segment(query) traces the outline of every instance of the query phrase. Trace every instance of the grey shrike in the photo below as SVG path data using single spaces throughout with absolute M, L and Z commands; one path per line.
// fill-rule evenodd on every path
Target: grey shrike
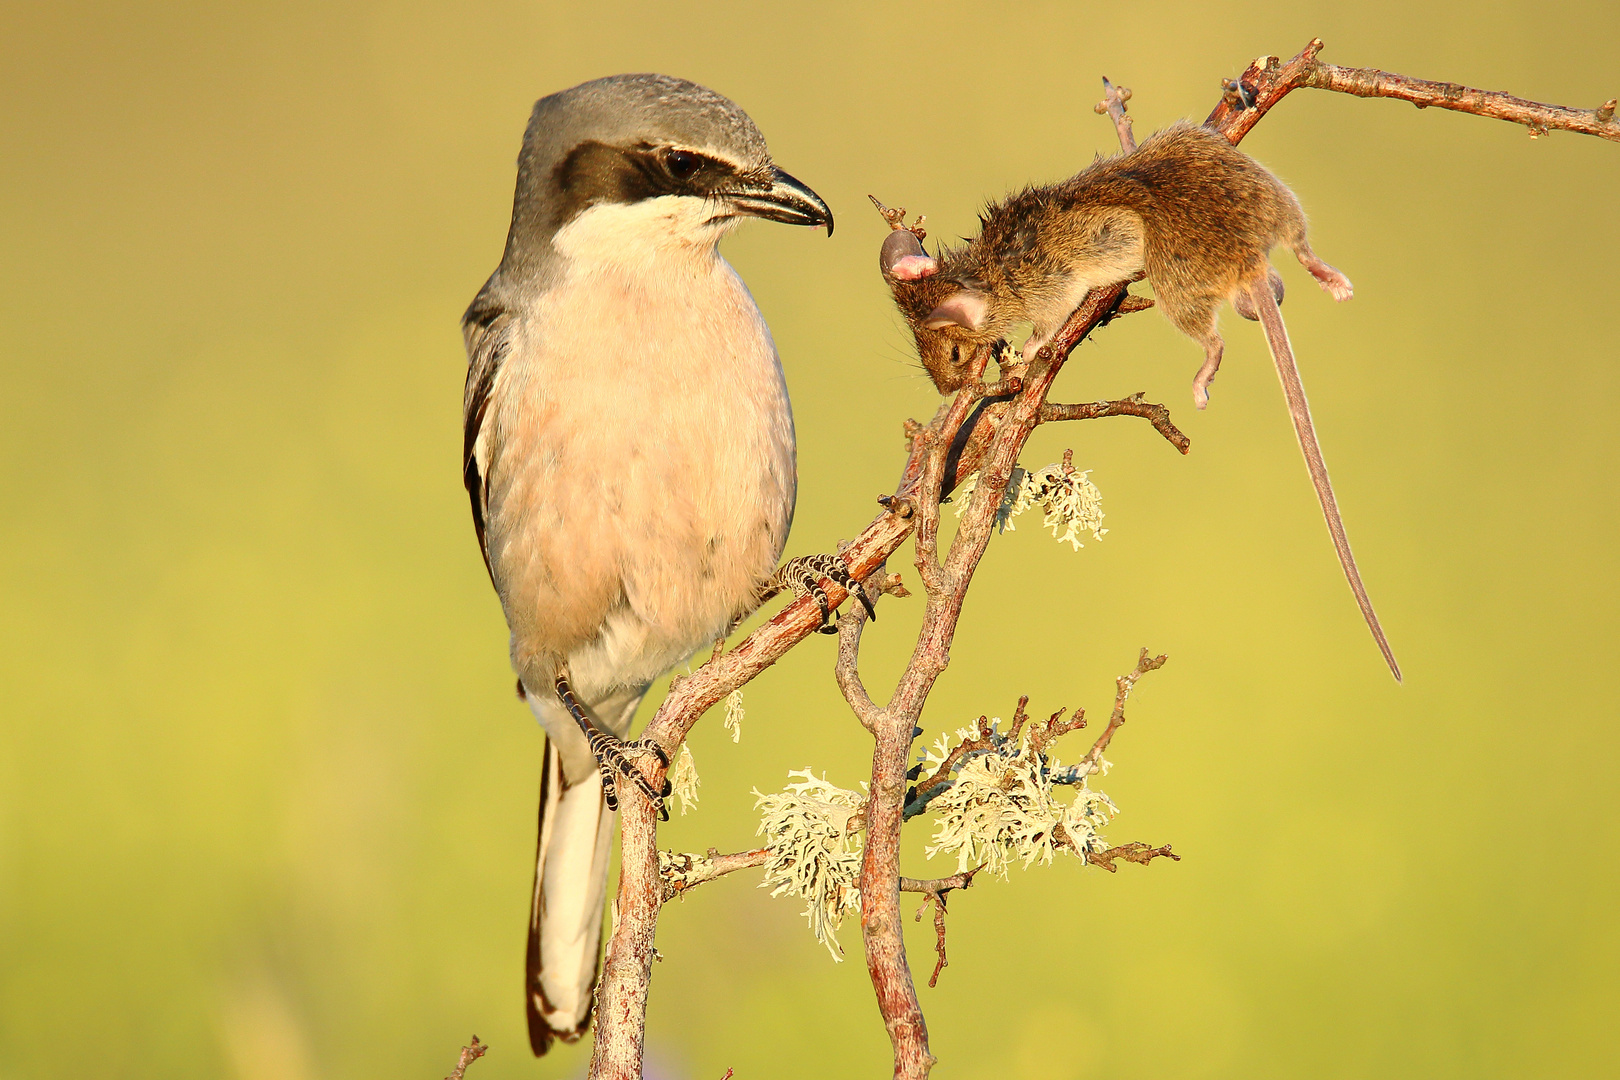
M 519 690 L 546 731 L 535 879 L 526 966 L 527 1007 L 532 1051 L 543 1055 L 555 1038 L 575 1041 L 588 1026 L 597 972 L 618 771 L 658 804 L 662 797 L 627 762 L 630 719 L 651 682 L 755 609 L 772 583 L 793 515 L 796 486 L 795 430 L 780 363 L 769 330 L 744 284 L 717 252 L 718 241 L 744 217 L 833 228 L 833 216 L 821 197 L 773 164 L 760 131 L 734 102 L 691 82 L 651 73 L 602 78 L 543 98 L 534 107 L 520 152 L 513 215 L 503 257 L 462 320 L 469 365 L 464 398 L 464 477 L 486 565 L 505 612 Z

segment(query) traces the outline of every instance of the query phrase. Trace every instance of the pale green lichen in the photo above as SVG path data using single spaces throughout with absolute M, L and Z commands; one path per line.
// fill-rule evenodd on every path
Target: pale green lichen
M 789 777 L 803 777 L 801 782 L 787 784 L 781 793 L 765 794 L 755 790 L 756 808 L 762 811 L 758 833 L 765 836 L 769 851 L 760 888 L 769 888 L 773 897 L 788 895 L 806 900 L 805 917 L 817 941 L 825 945 L 835 960 L 843 960 L 843 949 L 835 934 L 847 912 L 859 909 L 859 882 L 862 845 L 858 833 L 865 798 L 859 793 L 837 787 L 807 769 L 789 772 Z
M 1108 850 L 1101 833 L 1119 811 L 1106 794 L 1088 788 L 1088 777 L 1107 769 L 1106 761 L 1085 759 L 1070 767 L 1033 747 L 1048 740 L 1032 741 L 1033 725 L 1011 740 L 991 724 L 988 738 L 974 726 L 941 735 L 919 758 L 919 774 L 934 775 L 960 743 L 973 738 L 989 744 L 964 754 L 924 810 L 935 817 L 935 830 L 926 851 L 930 860 L 937 855 L 957 858 L 957 873 L 979 866 L 1003 878 L 1012 864 L 1050 863 L 1062 851 L 1086 860 L 1088 853 Z M 761 885 L 775 896 L 790 895 L 806 901 L 805 916 L 814 936 L 839 961 L 844 953 L 835 935 L 847 913 L 858 910 L 865 796 L 836 786 L 807 769 L 789 773 L 799 780 L 774 795 L 754 791 L 769 852 Z M 1068 787 L 1073 793 L 1060 798 L 1058 789 Z
M 739 743 L 741 736 L 741 725 L 745 715 L 742 689 L 738 688 L 729 693 L 725 700 L 726 711 L 723 725 L 725 729 L 731 733 L 734 744 Z
M 1002 877 L 1014 861 L 1026 868 L 1035 862 L 1050 863 L 1060 850 L 1083 857 L 1086 852 L 1107 849 L 1100 833 L 1118 811 L 1106 794 L 1089 789 L 1085 781 L 1091 770 L 1066 767 L 1053 758 L 1032 751 L 1027 729 L 1018 742 L 992 734 L 991 747 L 968 754 L 959 764 L 947 789 L 929 802 L 928 811 L 936 817 L 936 829 L 926 854 L 931 858 L 938 854 L 957 857 L 958 873 L 979 865 Z M 973 727 L 958 730 L 955 741 L 944 735 L 922 756 L 922 772 L 933 773 L 944 761 L 955 744 L 980 735 Z M 1056 789 L 1061 786 L 1073 786 L 1073 797 L 1066 801 L 1058 799 Z
M 1089 479 L 1090 471 L 1077 471 L 1067 461 L 1050 464 L 1032 472 L 1015 465 L 996 513 L 995 524 L 1000 531 L 1016 531 L 1013 519 L 1035 506 L 1042 507 L 1044 526 L 1050 528 L 1058 542 L 1069 542 L 1076 551 L 1083 546 L 1079 536 L 1082 531 L 1089 531 L 1093 539 L 1099 539 L 1108 531 L 1101 526 L 1103 516 L 1100 492 Z M 958 518 L 967 505 L 977 482 L 978 474 L 974 473 L 965 480 L 953 498 Z
M 688 745 L 683 743 L 669 773 L 672 797 L 680 802 L 680 811 L 683 816 L 699 802 L 698 787 L 702 784 L 695 766 L 695 761 Z

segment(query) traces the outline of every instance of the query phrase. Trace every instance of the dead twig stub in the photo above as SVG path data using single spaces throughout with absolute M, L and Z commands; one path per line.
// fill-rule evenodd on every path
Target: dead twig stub
M 470 1044 L 462 1048 L 457 1065 L 445 1080 L 463 1080 L 465 1072 L 470 1064 L 487 1053 L 489 1047 L 481 1042 L 477 1036 L 473 1034 Z
M 712 847 L 703 857 L 680 852 L 661 855 L 660 861 L 664 902 L 673 899 L 700 885 L 737 871 L 764 865 L 769 856 L 769 848 L 761 848 L 730 854 L 721 854 Z
M 1104 88 L 1104 99 L 1093 108 L 1096 113 L 1108 115 L 1115 125 L 1117 135 L 1122 151 L 1128 153 L 1136 148 L 1131 120 L 1126 111 L 1126 104 L 1133 94 L 1129 88 L 1114 86 L 1105 75 L 1102 80 Z
M 934 906 L 934 923 L 936 934 L 936 963 L 930 977 L 928 984 L 931 989 L 936 987 L 940 973 L 948 964 L 946 941 L 946 898 L 944 893 L 928 893 L 923 904 L 918 910 L 915 921 L 920 921 L 924 910 L 931 904 Z
M 1164 857 L 1179 862 L 1181 857 L 1174 853 L 1169 843 L 1155 848 L 1141 842 L 1132 842 L 1124 845 L 1112 847 L 1100 852 L 1086 852 L 1085 857 L 1088 864 L 1097 866 L 1111 873 L 1117 872 L 1115 859 L 1120 859 L 1146 866 L 1153 858 Z
M 934 923 L 936 934 L 936 963 L 928 983 L 930 988 L 936 987 L 940 973 L 948 964 L 946 949 L 946 896 L 954 889 L 967 889 L 982 866 L 965 872 L 938 879 L 921 880 L 902 877 L 900 881 L 900 892 L 924 893 L 925 899 L 915 914 L 915 921 L 920 922 L 924 913 L 931 903 L 934 907 Z
M 1085 728 L 1087 723 L 1083 709 L 1077 709 L 1072 717 L 1066 721 L 1061 718 L 1067 707 L 1057 709 L 1043 724 L 1031 729 L 1029 740 L 1030 750 L 1036 755 L 1043 758 L 1048 747 L 1058 738 L 1067 733 Z

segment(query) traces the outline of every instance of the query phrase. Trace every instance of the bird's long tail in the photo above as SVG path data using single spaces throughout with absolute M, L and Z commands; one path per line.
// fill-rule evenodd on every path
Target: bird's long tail
M 593 990 L 598 974 L 603 912 L 612 838 L 613 815 L 604 804 L 600 776 L 594 768 L 572 785 L 567 784 L 557 745 L 548 737 L 541 781 L 536 865 L 525 968 L 528 1028 L 533 1054 L 544 1055 L 554 1039 L 575 1042 L 589 1026 Z
M 1362 581 L 1351 550 L 1315 432 L 1305 394 L 1283 320 L 1272 289 L 1263 276 L 1246 285 L 1249 302 L 1263 326 L 1285 395 L 1300 446 L 1342 568 L 1366 622 L 1395 679 L 1401 681 L 1401 672 Z

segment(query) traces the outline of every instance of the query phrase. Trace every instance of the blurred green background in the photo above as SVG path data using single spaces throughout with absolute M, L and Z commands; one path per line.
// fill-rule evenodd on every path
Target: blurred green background
M 502 620 L 478 556 L 459 479 L 460 312 L 500 256 L 520 134 L 535 97 L 608 72 L 660 69 L 713 85 L 752 112 L 782 165 L 821 191 L 840 217 L 836 236 L 752 223 L 725 247 L 774 326 L 799 419 L 801 492 L 792 552 L 824 551 L 865 524 L 901 462 L 900 422 L 934 406 L 873 266 L 882 227 L 865 194 L 927 213 L 938 237 L 969 232 L 980 201 L 1027 180 L 1067 176 L 1114 140 L 1092 109 L 1102 73 L 1131 88 L 1138 132 L 1206 111 L 1250 57 L 1327 39 L 1326 58 L 1591 107 L 1620 91 L 1620 9 L 1608 2 L 1539 5 L 1292 4 L 1270 13 L 1202 5 L 418 4 L 6 4 L 0 46 L 0 461 L 0 1078 L 239 1077 L 245 1080 L 442 1076 L 472 1031 L 494 1046 L 476 1077 L 579 1076 L 586 1047 L 529 1059 L 519 994 L 541 735 L 511 691 Z M 926 722 L 930 737 L 1031 694 L 1033 710 L 1080 704 L 1105 716 L 1113 682 L 1145 643 L 1172 660 L 1143 684 L 1103 786 L 1124 809 L 1110 837 L 1173 843 L 1186 861 L 1106 874 L 1063 862 L 952 898 L 949 969 L 924 999 L 941 1077 L 1590 1077 L 1620 1075 L 1617 766 L 1616 358 L 1619 145 L 1392 103 L 1298 92 L 1244 142 L 1301 193 L 1317 249 L 1356 282 L 1354 303 L 1330 304 L 1288 260 L 1289 320 L 1352 538 L 1408 682 L 1392 684 L 1340 578 L 1257 329 L 1228 316 L 1228 358 L 1208 414 L 1189 405 L 1199 350 L 1151 314 L 1113 325 L 1075 356 L 1056 397 L 1080 401 L 1144 391 L 1172 406 L 1195 446 L 1183 460 L 1137 421 L 1041 430 L 1025 462 L 1039 466 L 1070 446 L 1104 492 L 1110 535 L 1074 555 L 1031 524 L 993 544 Z M 667 910 L 649 1018 L 649 1073 L 664 1078 L 886 1075 L 887 1046 L 860 960 L 833 965 L 794 907 L 732 878 Z M 831 642 L 811 641 L 750 688 L 741 745 L 709 721 L 693 738 L 704 802 L 665 831 L 677 849 L 749 846 L 752 796 L 808 764 L 853 788 L 868 744 L 831 687 Z M 890 604 L 869 638 L 868 680 L 883 688 L 906 654 L 916 600 Z M 933 937 L 924 922 L 909 943 L 925 976 Z M 930 872 L 918 832 L 906 870 Z

